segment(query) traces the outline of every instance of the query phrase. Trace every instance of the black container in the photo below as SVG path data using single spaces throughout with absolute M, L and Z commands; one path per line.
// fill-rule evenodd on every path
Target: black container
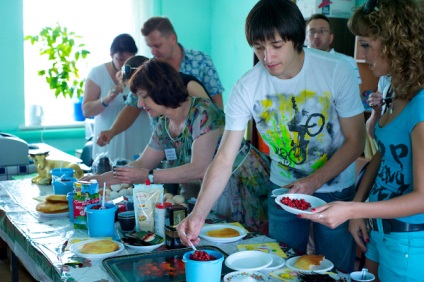
M 96 174 L 104 174 L 102 173 L 108 172 L 112 170 L 112 165 L 110 159 L 107 157 L 100 157 L 97 164 L 95 166 L 95 170 Z
M 188 212 L 186 207 L 182 205 L 174 205 L 166 208 L 165 219 L 165 226 L 166 228 L 174 230 L 177 226 L 183 219 L 187 217 Z

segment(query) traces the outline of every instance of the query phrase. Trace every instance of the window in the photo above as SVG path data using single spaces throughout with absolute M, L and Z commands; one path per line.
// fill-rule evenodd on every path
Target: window
M 135 19 L 137 14 L 133 9 L 133 0 L 75 0 L 71 1 L 57 0 L 23 0 L 24 35 L 36 35 L 43 27 L 50 26 L 54 27 L 58 22 L 61 26 L 65 26 L 70 30 L 83 37 L 80 42 L 86 44 L 85 48 L 91 52 L 85 64 L 80 66 L 80 76 L 86 77 L 90 69 L 95 66 L 110 61 L 109 49 L 114 37 L 122 33 L 128 33 L 133 36 L 140 50 L 141 37 L 140 30 L 143 21 Z M 74 112 L 73 99 L 60 97 L 56 98 L 53 91 L 48 86 L 43 77 L 38 76 L 37 72 L 46 64 L 46 59 L 39 55 L 39 51 L 37 45 L 31 45 L 29 41 L 24 41 L 24 58 L 26 125 L 29 125 L 29 113 L 32 105 L 41 105 L 44 113 L 43 125 L 60 125 L 74 123 Z M 138 21 L 140 26 L 134 25 Z

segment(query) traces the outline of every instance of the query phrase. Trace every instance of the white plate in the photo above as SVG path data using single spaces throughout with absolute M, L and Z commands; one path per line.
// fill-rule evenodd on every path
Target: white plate
M 310 195 L 300 194 L 282 194 L 284 195 L 280 195 L 275 198 L 275 202 L 285 210 L 288 212 L 295 214 L 312 214 L 314 213 L 310 211 L 312 208 L 315 208 L 323 205 L 327 203 L 323 200 L 319 198 Z M 303 199 L 311 204 L 311 207 L 307 210 L 302 210 L 290 207 L 280 202 L 283 197 L 288 197 L 291 199 Z
M 70 250 L 72 252 L 76 254 L 77 256 L 82 257 L 93 260 L 103 259 L 109 257 L 113 256 L 119 253 L 123 250 L 124 250 L 124 246 L 121 242 L 113 241 L 119 245 L 119 249 L 117 251 L 101 254 L 85 254 L 80 252 L 83 246 L 87 243 L 96 241 L 98 240 L 93 240 L 89 239 L 91 240 L 82 241 L 71 245 Z M 105 240 L 103 239 L 97 239 L 100 240 Z
M 125 243 L 123 244 L 127 247 L 131 249 L 135 250 L 139 252 L 149 252 L 154 250 L 165 244 L 165 242 L 162 242 L 162 243 L 154 245 L 148 246 L 138 246 L 132 245 Z
M 69 211 L 64 212 L 60 213 L 45 213 L 37 211 L 37 212 L 40 217 L 51 218 L 60 218 L 69 216 Z
M 238 281 L 249 282 L 264 281 L 268 281 L 269 279 L 269 275 L 258 272 L 253 272 L 235 271 L 237 272 L 232 272 L 225 275 L 223 279 L 224 282 L 228 282 L 230 281 L 234 282 Z
M 235 270 L 244 271 L 258 271 L 263 269 L 271 265 L 273 261 L 273 257 L 269 254 L 260 251 L 252 250 L 247 251 L 243 251 L 237 252 L 228 256 L 225 261 L 225 265 L 230 268 Z
M 285 260 L 279 256 L 274 254 L 269 254 L 272 256 L 273 260 L 271 264 L 263 270 L 267 271 L 273 271 L 283 267 L 285 264 Z
M 247 235 L 247 233 L 245 229 L 240 227 L 227 224 L 213 224 L 205 226 L 201 229 L 199 236 L 199 237 L 207 240 L 211 242 L 216 242 L 225 243 L 238 241 Z M 206 233 L 212 230 L 217 230 L 222 229 L 225 228 L 230 228 L 235 230 L 239 232 L 240 234 L 239 236 L 226 238 L 213 237 L 206 235 Z
M 332 262 L 327 259 L 324 259 L 319 266 L 315 266 L 310 270 L 305 270 L 297 268 L 294 266 L 296 262 L 299 258 L 301 256 L 296 256 L 298 257 L 293 257 L 287 260 L 286 262 L 286 266 L 291 269 L 297 271 L 305 273 L 310 273 L 314 272 L 315 273 L 324 274 L 334 268 L 334 266 Z

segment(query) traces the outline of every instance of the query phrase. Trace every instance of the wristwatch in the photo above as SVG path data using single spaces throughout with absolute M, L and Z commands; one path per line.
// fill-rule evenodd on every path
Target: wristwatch
M 155 170 L 150 170 L 149 173 L 148 178 L 153 185 L 154 182 L 154 173 L 153 175 L 154 171 Z

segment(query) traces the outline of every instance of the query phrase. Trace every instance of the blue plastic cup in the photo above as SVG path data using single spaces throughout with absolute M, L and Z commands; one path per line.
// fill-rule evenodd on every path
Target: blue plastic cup
M 77 180 L 76 178 L 66 176 L 59 179 L 54 179 L 52 183 L 53 186 L 53 190 L 54 194 L 58 194 L 67 195 L 68 193 L 73 192 L 73 188 L 74 184 Z
M 72 222 L 74 222 L 74 204 L 73 202 L 75 193 L 73 192 L 69 192 L 68 194 L 67 192 L 67 197 L 66 197 L 68 201 L 69 211 L 69 215 L 71 223 Z
M 201 250 L 206 252 L 209 255 L 213 255 L 217 260 L 205 261 L 198 261 L 190 259 L 190 254 L 194 254 L 194 251 L 191 251 L 184 254 L 182 260 L 185 264 L 186 282 L 196 282 L 200 281 L 205 282 L 221 282 L 221 277 L 222 265 L 224 258 L 223 254 L 219 252 L 211 250 Z
M 74 175 L 74 169 L 70 168 L 55 168 L 51 170 L 50 173 L 52 176 L 52 181 L 54 181 L 65 177 L 70 178 L 72 178 Z
M 92 207 L 100 207 L 102 203 L 96 203 L 92 204 L 86 206 L 84 210 L 87 216 L 87 220 L 88 234 L 91 237 L 113 237 L 115 232 L 115 214 L 117 207 L 113 204 L 105 203 L 105 209 L 96 209 Z

